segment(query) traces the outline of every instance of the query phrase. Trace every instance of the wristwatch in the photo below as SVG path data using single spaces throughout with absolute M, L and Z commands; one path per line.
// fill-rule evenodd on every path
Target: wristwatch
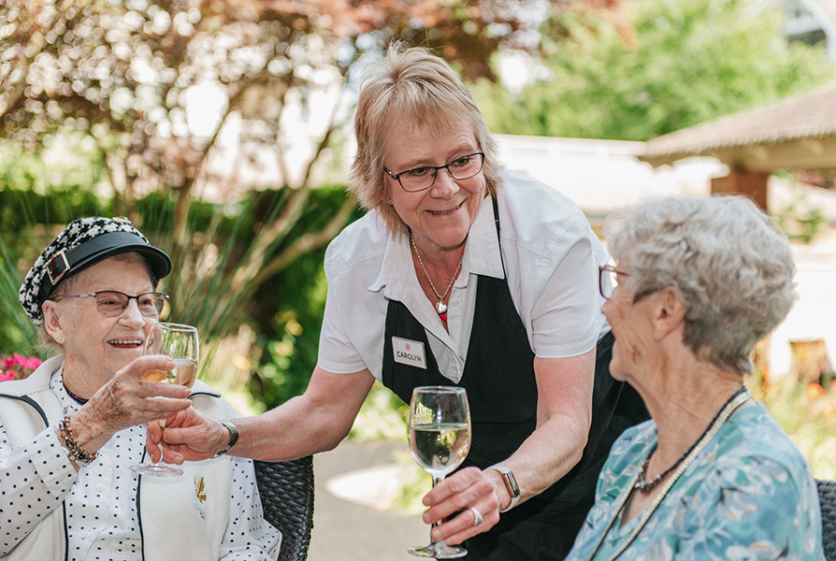
M 216 458 L 225 455 L 236 443 L 239 437 L 239 433 L 237 427 L 231 422 L 227 420 L 220 420 L 218 422 L 225 426 L 230 432 L 230 439 L 226 447 L 221 451 L 215 454 L 212 458 Z
M 492 469 L 497 471 L 501 474 L 507 489 L 511 497 L 511 501 L 508 507 L 501 511 L 503 513 L 513 509 L 518 503 L 520 499 L 521 493 L 514 476 L 513 472 L 508 468 L 500 464 L 496 464 L 486 469 Z

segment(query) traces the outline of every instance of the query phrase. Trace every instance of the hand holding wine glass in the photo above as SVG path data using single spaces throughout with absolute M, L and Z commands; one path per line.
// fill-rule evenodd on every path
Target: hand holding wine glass
M 414 389 L 411 401 L 408 426 L 410 450 L 417 463 L 431 475 L 434 487 L 463 462 L 469 452 L 471 439 L 470 435 L 471 423 L 468 403 L 464 388 L 449 386 L 422 386 Z M 441 559 L 456 558 L 467 554 L 466 548 L 448 546 L 441 542 L 432 541 L 430 545 L 408 549 L 409 553 L 417 556 Z M 432 527 L 438 526 L 439 522 L 435 522 Z
M 199 357 L 199 345 L 197 329 L 192 326 L 170 323 L 156 323 L 152 327 L 146 341 L 144 355 L 164 355 L 173 359 L 175 366 L 172 371 L 152 370 L 148 371 L 141 379 L 146 382 L 169 383 L 183 385 L 190 388 L 194 385 Z M 132 470 L 143 475 L 160 476 L 176 476 L 184 474 L 182 470 L 162 464 L 162 457 L 159 462 L 152 464 L 140 464 L 131 466 Z

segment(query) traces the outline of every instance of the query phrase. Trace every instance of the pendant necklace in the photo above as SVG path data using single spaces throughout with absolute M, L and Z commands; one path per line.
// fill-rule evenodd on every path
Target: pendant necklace
M 707 429 L 696 442 L 677 463 L 677 468 L 671 477 L 665 484 L 661 492 L 651 505 L 645 509 L 634 529 L 613 555 L 609 557 L 608 561 L 614 561 L 622 554 L 639 534 L 675 483 L 709 443 L 736 409 L 751 397 L 749 390 L 744 386 L 732 395 L 712 421 Z M 634 489 L 641 491 L 638 482 L 643 479 L 646 474 L 646 466 L 638 470 L 629 483 L 625 486 L 621 496 L 617 500 L 618 504 L 614 511 L 614 515 L 610 520 L 589 558 L 592 561 L 603 543 Z M 652 484 L 653 488 L 661 480 L 660 476 Z M 655 445 L 647 458 L 655 451 Z M 670 473 L 667 469 L 665 474 Z
M 446 313 L 448 306 L 443 302 L 453 285 L 461 269 L 463 261 L 463 255 L 453 276 L 448 286 L 443 295 L 439 295 L 424 265 L 411 232 L 410 233 L 410 241 L 423 271 L 435 295 L 438 299 L 438 302 L 434 304 L 436 310 L 441 319 L 446 323 L 447 319 Z

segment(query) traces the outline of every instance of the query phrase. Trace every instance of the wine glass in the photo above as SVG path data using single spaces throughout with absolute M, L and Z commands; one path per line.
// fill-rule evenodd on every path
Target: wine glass
M 197 329 L 193 326 L 170 323 L 155 323 L 152 327 L 146 341 L 144 355 L 164 355 L 173 359 L 175 366 L 172 371 L 150 370 L 143 375 L 142 380 L 148 382 L 179 384 L 191 388 L 196 380 L 196 368 L 199 358 L 199 345 Z M 130 466 L 131 470 L 144 475 L 170 477 L 182 475 L 183 471 L 175 467 L 164 465 L 161 457 L 158 462 L 150 464 L 139 464 Z M 164 426 L 165 420 L 159 420 L 160 426 Z
M 433 488 L 463 462 L 469 452 L 471 441 L 471 424 L 469 408 L 465 388 L 449 386 L 423 386 L 414 388 L 411 400 L 408 425 L 410 450 L 416 462 L 432 476 Z M 412 548 L 408 550 L 410 554 L 421 557 L 443 559 L 458 558 L 467 554 L 467 550 L 459 546 L 448 546 L 441 542 L 432 541 L 428 546 Z M 432 524 L 432 529 L 441 523 L 437 521 Z

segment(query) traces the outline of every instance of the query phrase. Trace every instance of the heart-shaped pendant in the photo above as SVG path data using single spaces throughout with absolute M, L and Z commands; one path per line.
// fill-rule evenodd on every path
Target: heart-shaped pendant
M 447 311 L 448 307 L 447 305 L 442 302 L 444 301 L 440 301 L 435 304 L 435 308 L 436 308 L 438 314 L 443 314 Z

